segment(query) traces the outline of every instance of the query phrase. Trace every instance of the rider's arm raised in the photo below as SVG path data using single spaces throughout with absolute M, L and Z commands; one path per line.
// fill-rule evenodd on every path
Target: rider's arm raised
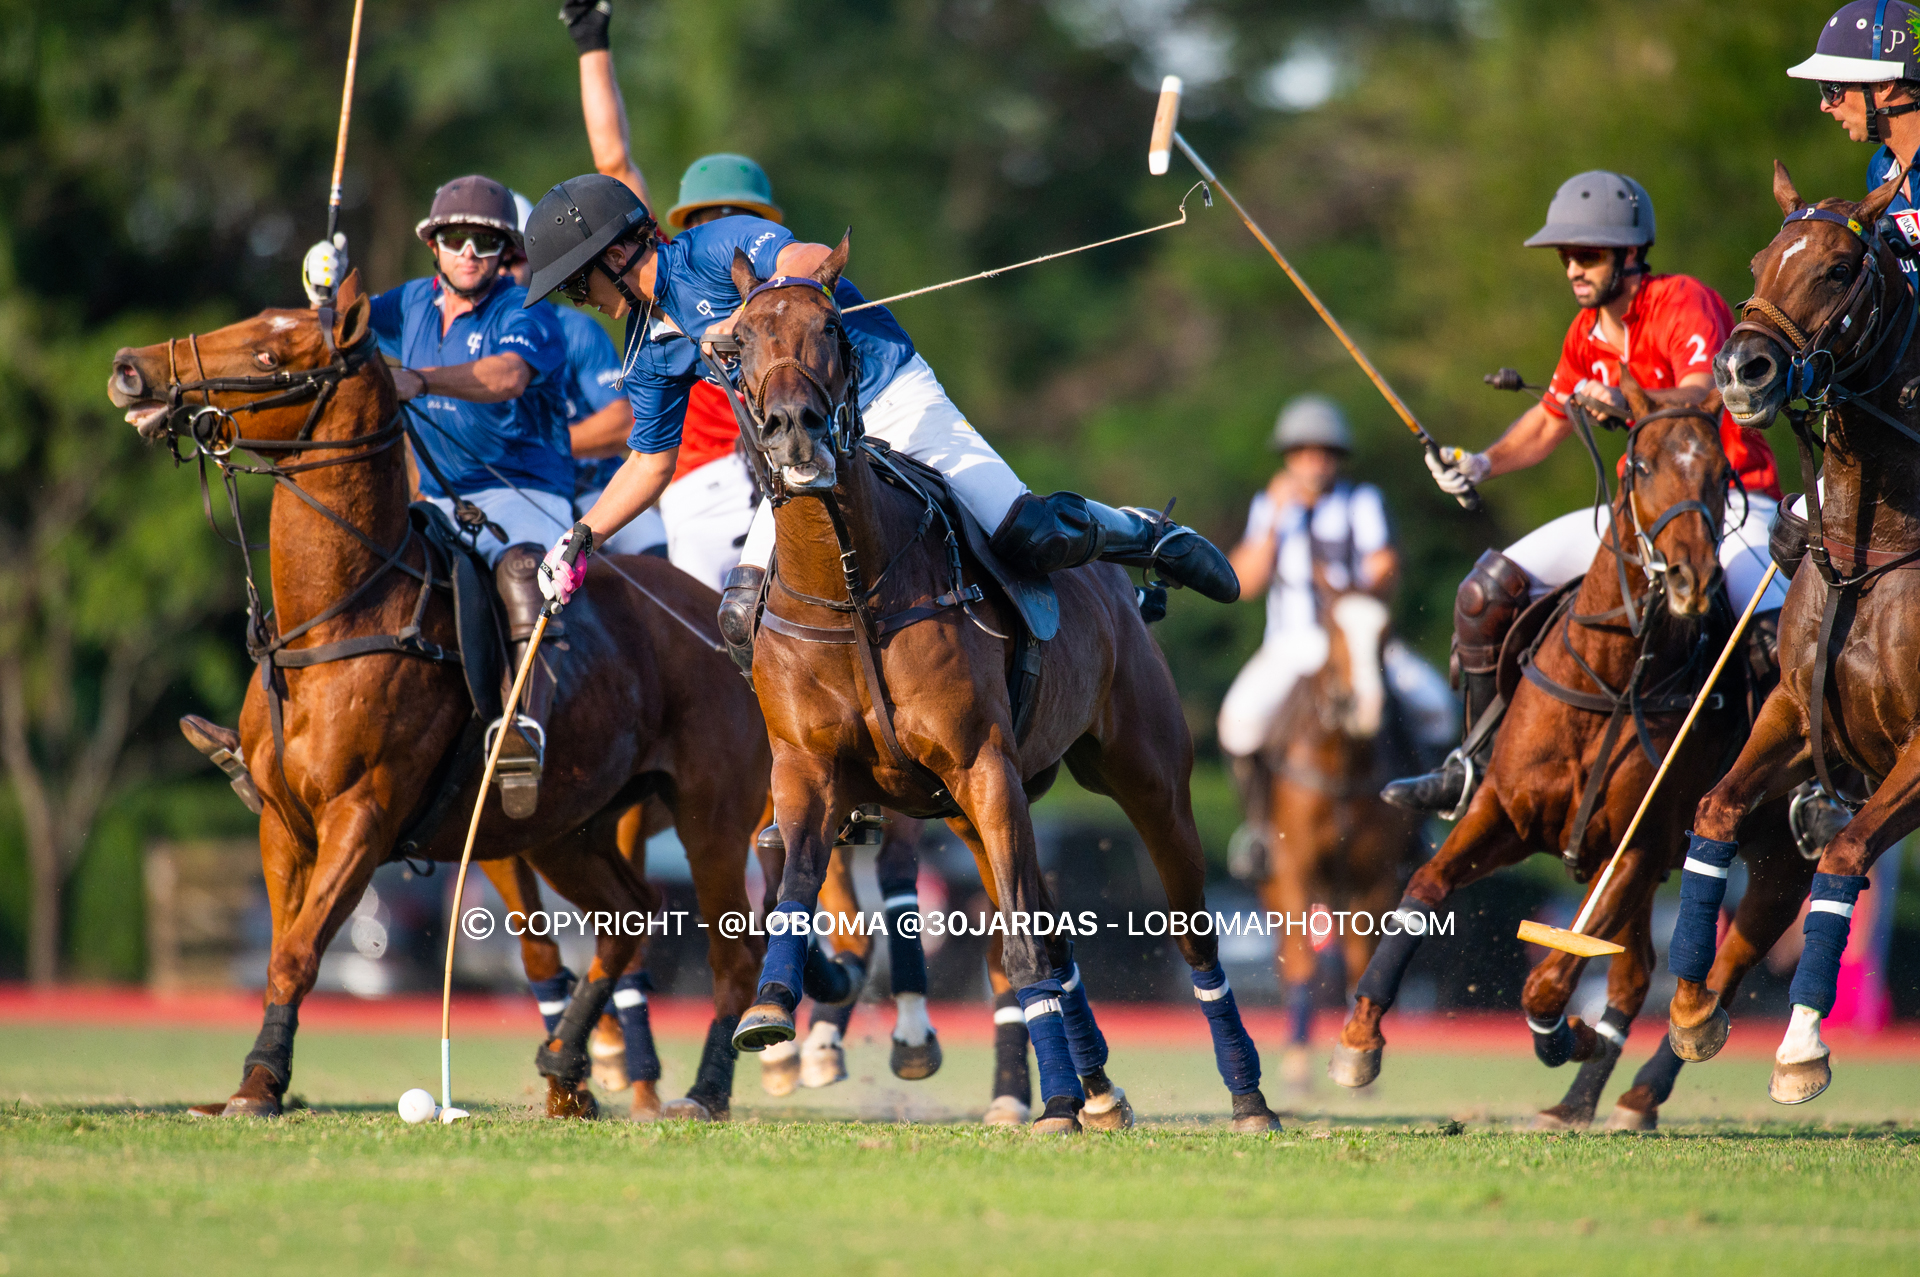
M 609 51 L 603 49 L 581 54 L 579 62 L 583 114 L 596 172 L 614 177 L 629 187 L 648 207 L 652 207 L 644 177 L 631 157 L 628 118 Z
M 397 392 L 402 400 L 409 400 L 423 394 L 435 394 L 469 402 L 488 403 L 504 402 L 523 394 L 535 375 L 532 366 L 518 354 L 505 353 L 485 357 L 470 363 L 415 369 L 394 369 Z

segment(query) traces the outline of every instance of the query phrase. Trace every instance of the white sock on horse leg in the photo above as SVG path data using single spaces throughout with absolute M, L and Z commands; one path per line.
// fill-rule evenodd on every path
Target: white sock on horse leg
M 820 1020 L 812 1024 L 805 1043 L 805 1050 L 813 1051 L 831 1048 L 839 1045 L 841 1041 L 841 1031 L 838 1025 L 830 1021 Z
M 1797 1004 L 1792 1007 L 1790 1024 L 1776 1053 L 1776 1062 L 1783 1064 L 1803 1063 L 1826 1057 L 1831 1052 L 1820 1036 L 1821 1014 L 1813 1008 Z
M 926 995 L 915 993 L 895 994 L 897 1013 L 896 1023 L 892 1035 L 893 1039 L 902 1042 L 911 1047 L 923 1046 L 932 1030 L 927 1010 Z
M 761 1059 L 763 1067 L 769 1063 L 778 1062 L 798 1056 L 800 1049 L 799 1041 L 789 1040 L 766 1048 L 761 1053 Z

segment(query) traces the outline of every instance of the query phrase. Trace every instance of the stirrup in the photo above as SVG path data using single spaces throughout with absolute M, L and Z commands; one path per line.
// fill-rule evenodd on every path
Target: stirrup
M 499 789 L 503 813 L 510 819 L 528 819 L 537 810 L 546 741 L 543 727 L 527 715 L 516 713 L 514 727 L 534 750 L 533 755 L 501 756 L 496 763 L 494 781 Z M 485 737 L 486 755 L 491 756 L 504 722 L 504 718 L 489 725 Z
M 1450 821 L 1456 821 L 1463 817 L 1474 796 L 1476 785 L 1476 767 L 1471 755 L 1464 752 L 1462 747 L 1456 747 L 1442 763 L 1440 770 L 1444 772 L 1448 764 L 1457 761 L 1461 764 L 1464 775 L 1460 799 L 1457 805 L 1441 818 Z

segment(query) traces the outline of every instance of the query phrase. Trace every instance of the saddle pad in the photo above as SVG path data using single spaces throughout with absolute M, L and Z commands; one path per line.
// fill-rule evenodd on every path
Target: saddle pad
M 507 666 L 504 631 L 495 598 L 492 575 L 442 509 L 425 501 L 410 505 L 410 517 L 425 540 L 440 550 L 453 584 L 453 598 L 457 635 L 465 679 L 476 716 L 489 723 L 499 717 L 502 709 L 501 681 Z

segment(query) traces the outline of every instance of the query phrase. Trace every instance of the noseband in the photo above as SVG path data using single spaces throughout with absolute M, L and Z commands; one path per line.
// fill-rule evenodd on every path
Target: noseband
M 233 377 L 207 377 L 195 334 L 185 337 L 198 375 L 195 380 L 181 381 L 176 351 L 181 338 L 168 339 L 169 380 L 166 389 L 165 433 L 176 461 L 188 460 L 196 453 L 222 459 L 236 447 L 260 453 L 339 449 L 377 442 L 385 447 L 399 437 L 398 421 L 375 436 L 339 444 L 312 441 L 311 436 L 338 386 L 373 357 L 377 347 L 370 333 L 349 348 L 335 349 L 330 324 L 322 319 L 331 361 L 321 367 Z M 255 413 L 309 400 L 313 404 L 295 440 L 241 438 L 235 417 L 239 413 Z M 215 392 L 266 396 L 231 408 L 213 403 Z M 183 456 L 177 444 L 182 433 L 192 441 L 194 452 Z M 187 395 L 200 395 L 200 404 L 187 403 Z

